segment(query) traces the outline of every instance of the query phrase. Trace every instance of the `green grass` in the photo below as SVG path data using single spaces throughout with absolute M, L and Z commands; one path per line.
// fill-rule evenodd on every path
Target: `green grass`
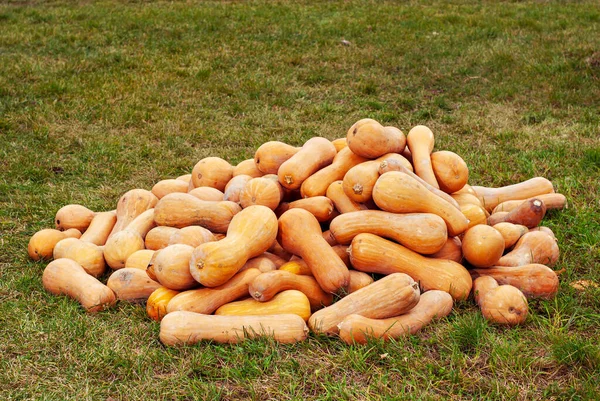
M 0 375 L 0 399 L 48 399 L 139 400 L 156 399 L 599 399 L 600 293 L 592 288 L 581 293 L 569 287 L 571 280 L 586 279 L 600 282 L 600 12 L 596 2 L 326 2 L 123 2 L 11 1 L 0 4 Z M 142 307 L 121 303 L 110 311 L 87 316 L 74 301 L 46 294 L 41 284 L 42 262 L 29 261 L 25 250 L 29 237 L 39 229 L 52 226 L 55 212 L 66 203 L 81 203 L 96 211 L 113 209 L 120 195 L 133 187 L 149 188 L 158 180 L 188 173 L 199 158 L 219 155 L 234 164 L 253 156 L 254 150 L 266 140 L 281 140 L 298 146 L 312 136 L 342 137 L 355 120 L 369 116 L 406 132 L 415 124 L 427 124 L 436 133 L 436 148 L 460 153 L 471 168 L 471 184 L 503 185 L 541 175 L 552 180 L 557 190 L 568 197 L 569 208 L 549 214 L 544 221 L 557 235 L 562 255 L 555 269 L 564 269 L 559 294 L 553 301 L 531 301 L 527 324 L 511 330 L 487 324 L 471 302 L 460 303 L 449 317 L 424 329 L 419 335 L 387 343 L 374 341 L 366 346 L 346 346 L 338 340 L 312 336 L 306 342 L 286 347 L 265 339 L 232 346 L 209 344 L 167 349 L 158 341 L 158 324 L 147 319 Z

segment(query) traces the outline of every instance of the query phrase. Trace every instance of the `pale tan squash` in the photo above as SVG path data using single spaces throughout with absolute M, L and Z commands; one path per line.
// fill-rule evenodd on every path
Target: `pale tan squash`
M 151 280 L 143 270 L 134 268 L 123 268 L 112 273 L 107 282 L 107 286 L 116 294 L 118 300 L 133 302 L 145 302 L 152 293 L 161 286 L 158 282 Z
M 102 212 L 96 213 L 89 226 L 81 236 L 80 239 L 85 242 L 89 242 L 99 246 L 105 245 L 106 242 L 117 220 L 116 211 L 109 211 L 107 212 Z
M 176 179 L 166 179 L 158 182 L 154 185 L 151 191 L 155 196 L 159 199 L 170 193 L 178 192 L 183 193 L 187 193 L 189 184 L 185 181 Z
M 93 211 L 81 205 L 75 204 L 71 204 L 62 207 L 57 212 L 55 218 L 55 225 L 57 230 L 63 231 L 74 228 L 83 233 L 89 226 L 95 215 Z

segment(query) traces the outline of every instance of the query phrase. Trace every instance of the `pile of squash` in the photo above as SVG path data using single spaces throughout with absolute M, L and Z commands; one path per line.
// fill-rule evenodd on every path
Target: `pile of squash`
M 131 189 L 120 198 L 114 211 L 95 212 L 80 205 L 66 205 L 55 214 L 56 229 L 44 229 L 31 236 L 28 253 L 35 260 L 53 258 L 42 274 L 44 288 L 54 294 L 65 294 L 77 300 L 90 313 L 112 306 L 116 301 L 145 302 L 149 317 L 161 322 L 160 340 L 169 345 L 201 341 L 234 342 L 259 335 L 269 335 L 282 342 L 303 341 L 310 331 L 337 336 L 347 343 L 365 343 L 369 337 L 389 339 L 416 332 L 433 320 L 450 314 L 454 301 L 473 297 L 485 317 L 495 323 L 512 325 L 524 322 L 528 313 L 527 298 L 552 298 L 558 290 L 558 276 L 551 268 L 560 254 L 552 230 L 539 226 L 547 210 L 565 207 L 565 197 L 555 192 L 551 182 L 539 176 L 501 189 L 468 185 L 469 167 L 459 155 L 448 151 L 434 151 L 434 134 L 424 125 L 413 127 L 407 135 L 394 127 L 385 127 L 373 119 L 362 119 L 349 128 L 347 136 L 333 141 L 320 137 L 310 138 L 301 148 L 275 141 L 262 144 L 253 157 L 234 166 L 217 156 L 199 160 L 190 174 L 158 182 L 151 190 Z

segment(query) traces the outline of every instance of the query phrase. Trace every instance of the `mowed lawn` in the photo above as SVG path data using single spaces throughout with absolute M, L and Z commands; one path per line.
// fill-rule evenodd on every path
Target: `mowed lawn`
M 143 2 L 4 1 L 0 9 L 0 400 L 303 399 L 600 399 L 600 289 L 575 290 L 568 284 L 582 278 L 600 283 L 600 14 L 597 1 L 477 2 L 291 2 Z M 374 341 L 366 346 L 347 346 L 339 340 L 311 335 L 306 342 L 283 346 L 267 339 L 230 346 L 206 344 L 168 349 L 158 341 L 159 324 L 147 318 L 144 306 L 122 303 L 108 311 L 89 316 L 72 300 L 47 294 L 40 283 L 45 262 L 31 262 L 26 253 L 27 241 L 36 230 L 53 226 L 54 213 L 64 204 L 80 203 L 96 211 L 113 210 L 120 195 L 132 188 L 150 188 L 159 180 L 189 173 L 199 159 L 217 155 L 235 164 L 252 157 L 259 144 L 274 139 L 298 146 L 311 137 L 341 138 L 355 121 L 366 116 L 408 132 L 416 124 L 427 124 L 436 135 L 436 149 L 458 152 L 469 165 L 471 185 L 502 186 L 538 176 L 546 177 L 569 199 L 566 210 L 549 212 L 543 223 L 554 230 L 562 253 L 554 270 L 561 270 L 559 295 L 551 301 L 530 301 L 530 314 L 524 326 L 511 329 L 489 325 L 471 300 L 457 304 L 449 317 L 429 326 L 417 335 L 386 343 Z

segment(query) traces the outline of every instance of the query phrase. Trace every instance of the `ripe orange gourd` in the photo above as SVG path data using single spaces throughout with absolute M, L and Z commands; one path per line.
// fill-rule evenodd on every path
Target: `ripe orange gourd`
M 156 255 L 153 262 L 153 271 L 157 281 L 163 286 L 178 291 L 190 289 L 199 285 L 190 272 L 189 264 L 194 248 L 191 246 L 183 244 L 176 244 L 170 245 L 161 250 Z
M 310 302 L 304 293 L 296 290 L 287 290 L 279 293 L 270 300 L 265 302 L 261 302 L 251 298 L 239 301 L 228 303 L 220 307 L 215 311 L 215 315 L 230 315 L 239 316 L 260 315 L 293 314 L 300 316 L 303 320 L 307 321 L 311 314 Z
M 279 219 L 278 241 L 284 249 L 302 258 L 309 266 L 315 278 L 324 291 L 333 293 L 349 285 L 349 274 L 348 269 L 344 263 L 322 236 L 321 228 L 316 218 L 309 212 L 303 209 L 295 208 L 284 212 Z M 303 229 L 298 230 L 299 226 Z
M 146 271 L 147 268 L 155 252 L 154 250 L 144 249 L 135 252 L 128 257 L 125 264 L 125 268 L 136 268 L 141 270 Z
M 289 209 L 300 208 L 308 211 L 315 216 L 319 222 L 325 222 L 330 221 L 333 216 L 334 210 L 334 206 L 332 200 L 324 196 L 316 196 L 308 198 L 301 199 L 288 203 L 283 201 L 275 211 L 277 215 L 281 215 Z
M 362 288 L 366 287 L 374 282 L 374 280 L 372 276 L 366 273 L 355 270 L 349 270 L 350 274 L 350 282 L 347 288 L 347 293 L 349 294 L 357 291 Z
M 434 214 L 426 213 L 417 213 L 399 214 L 373 210 L 365 210 L 342 214 L 333 219 L 330 225 L 331 232 L 338 244 L 350 244 L 353 238 L 360 233 L 370 233 L 394 240 L 412 250 L 424 254 L 431 254 L 440 250 L 446 242 L 447 238 L 446 224 L 442 218 Z
M 449 237 L 443 247 L 438 252 L 428 255 L 428 256 L 432 258 L 443 259 L 448 259 L 458 263 L 461 263 L 463 259 L 462 247 L 462 243 L 459 237 Z
M 559 282 L 557 274 L 547 266 L 540 264 L 530 264 L 521 266 L 495 266 L 490 268 L 480 269 L 473 269 L 469 271 L 474 280 L 481 276 L 491 276 L 500 284 L 509 284 L 519 289 L 527 298 L 537 298 L 552 299 L 558 290 Z
M 406 145 L 406 137 L 400 130 L 394 127 L 384 127 L 378 122 L 372 119 L 362 119 L 353 124 L 348 131 L 346 138 L 347 145 L 355 154 L 368 159 L 374 159 L 388 153 L 401 153 L 404 149 Z
M 218 157 L 206 157 L 198 162 L 194 167 L 192 171 L 192 177 L 191 182 L 194 188 L 207 186 L 223 191 L 226 185 L 233 176 L 233 168 L 230 163 L 225 160 Z
M 277 174 L 279 167 L 286 161 L 296 154 L 301 148 L 292 146 L 278 141 L 270 141 L 263 144 L 256 150 L 254 160 L 257 169 L 265 174 Z
M 261 205 L 273 210 L 277 208 L 281 201 L 283 196 L 283 191 L 279 183 L 267 177 L 260 177 L 249 180 L 240 192 L 239 197 L 240 205 L 244 208 L 254 205 Z
M 546 210 L 557 209 L 563 209 L 566 205 L 566 198 L 564 195 L 557 193 L 550 193 L 538 195 L 534 197 L 540 200 L 545 204 Z M 533 198 L 522 200 L 511 200 L 503 202 L 494 208 L 492 213 L 500 212 L 502 211 L 509 212 L 520 206 L 524 202 L 529 200 Z
M 253 158 L 252 159 L 248 159 L 241 162 L 233 168 L 233 177 L 241 175 L 246 175 L 250 176 L 254 178 L 263 176 L 265 174 L 258 169 Z
M 343 189 L 343 181 L 339 180 L 330 184 L 326 192 L 326 196 L 332 201 L 336 209 L 340 213 L 346 213 L 355 211 L 364 210 L 368 209 L 368 206 L 362 203 L 355 202 L 346 195 Z
M 36 260 L 53 258 L 53 253 L 56 245 L 61 241 L 67 238 L 81 238 L 81 232 L 76 229 L 69 229 L 64 231 L 60 231 L 55 229 L 42 229 L 34 234 L 30 239 L 28 246 L 28 253 L 31 259 Z
M 157 225 L 162 226 L 167 226 L 180 228 L 193 225 L 198 225 L 206 228 L 215 233 L 225 233 L 233 216 L 241 210 L 240 206 L 233 202 L 223 201 L 217 202 L 203 201 L 189 194 L 173 193 L 162 198 L 156 205 L 154 218 Z
M 520 266 L 535 263 L 539 263 L 551 267 L 557 262 L 559 255 L 559 248 L 554 238 L 544 232 L 536 231 L 524 234 L 517 242 L 512 250 L 498 260 L 496 266 Z
M 468 229 L 462 239 L 462 252 L 465 259 L 473 266 L 483 268 L 495 265 L 502 256 L 505 244 L 504 238 L 501 233 L 492 227 L 484 224 L 480 224 Z
M 184 311 L 180 311 L 167 314 L 161 322 L 160 331 L 160 339 L 163 344 L 172 346 L 173 345 L 194 344 L 203 340 L 208 340 L 219 343 L 237 343 L 246 339 L 264 336 L 270 337 L 280 343 L 293 343 L 306 339 L 309 331 L 304 320 L 297 315 L 293 314 L 258 316 L 223 316 L 207 315 Z
M 179 293 L 178 291 L 172 290 L 165 287 L 160 287 L 155 290 L 152 293 L 148 298 L 146 304 L 146 309 L 148 316 L 152 319 L 156 321 L 161 321 L 163 317 L 167 314 L 167 306 L 169 302 L 173 297 Z
M 325 138 L 319 137 L 314 137 L 305 142 L 305 143 L 299 151 L 283 163 L 279 168 L 277 172 L 281 185 L 286 188 L 291 189 L 299 189 L 304 181 L 318 170 L 332 163 L 333 160 L 337 153 L 335 147 L 330 141 Z
M 84 269 L 76 262 L 72 260 L 64 258 L 60 258 L 49 263 L 44 270 L 42 277 L 42 282 L 45 289 L 50 292 L 57 295 L 66 295 L 78 301 L 87 312 L 96 312 L 111 306 L 117 301 L 114 292 L 108 287 L 92 276 L 86 273 Z
M 450 151 L 438 151 L 432 153 L 430 155 L 433 172 L 440 189 L 445 192 L 450 194 L 460 190 L 468 182 L 469 170 L 467 165 L 461 157 L 455 153 Z
M 477 225 L 484 225 L 488 223 L 488 217 L 487 213 L 483 207 L 475 204 L 465 203 L 460 206 L 460 210 L 463 215 L 469 220 L 468 229 L 469 229 Z
M 256 178 L 249 175 L 242 174 L 233 177 L 226 186 L 224 191 L 223 200 L 235 202 L 240 202 L 240 194 L 248 182 L 254 178 Z
M 132 189 L 124 194 L 118 201 L 116 212 L 117 214 L 117 220 L 109 236 L 109 238 L 116 233 L 125 229 L 134 219 L 147 210 L 154 208 L 158 201 L 158 199 L 152 192 L 142 189 Z
M 480 186 L 471 186 L 471 190 L 475 191 L 484 206 L 490 212 L 500 203 L 510 200 L 527 199 L 543 194 L 553 193 L 554 189 L 550 181 L 542 177 L 536 177 L 531 179 L 515 184 L 497 188 L 493 188 Z
M 216 241 L 216 236 L 207 229 L 203 227 L 199 226 L 187 226 L 177 230 L 171 233 L 168 244 L 170 245 L 179 244 L 184 244 L 189 245 L 195 248 L 196 247 L 203 243 L 214 241 Z
M 500 212 L 492 214 L 488 219 L 488 224 L 493 225 L 497 224 L 501 222 L 506 222 L 523 225 L 529 228 L 536 227 L 544 217 L 546 212 L 546 207 L 543 201 L 536 198 L 532 198 L 526 201 L 525 201 L 511 211 L 506 213 Z
M 124 267 L 127 259 L 130 255 L 139 250 L 144 249 L 144 238 L 148 232 L 154 227 L 154 217 L 155 219 L 154 209 L 148 209 L 136 217 L 125 229 L 110 236 L 104 248 L 104 257 L 107 264 L 113 269 L 119 269 Z
M 89 209 L 81 205 L 75 204 L 71 204 L 62 207 L 57 212 L 55 218 L 55 225 L 57 230 L 63 231 L 74 228 L 83 233 L 87 229 L 96 214 Z
M 367 343 L 369 338 L 380 338 L 384 340 L 395 339 L 411 334 L 415 334 L 434 319 L 442 318 L 449 315 L 453 306 L 453 299 L 446 291 L 432 290 L 421 294 L 419 301 L 414 307 L 404 314 L 397 316 L 384 319 L 372 319 L 356 314 L 352 314 L 344 318 L 338 326 L 339 330 L 339 336 L 345 343 L 350 344 L 356 343 L 363 344 Z
M 380 176 L 373 189 L 373 199 L 377 205 L 383 210 L 395 213 L 431 213 L 436 214 L 446 221 L 449 236 L 456 236 L 467 230 L 469 221 L 457 208 L 442 198 L 433 194 L 424 186 L 404 172 L 396 171 L 391 171 Z
M 154 185 L 151 191 L 155 196 L 159 199 L 170 193 L 178 192 L 183 193 L 187 193 L 189 184 L 185 181 L 176 179 L 166 179 L 158 182 Z
M 334 140 L 331 141 L 332 143 L 335 147 L 337 152 L 339 153 L 343 148 L 347 147 L 347 141 L 345 137 L 341 138 L 338 138 Z
M 114 292 L 118 300 L 133 302 L 144 302 L 156 289 L 162 287 L 159 283 L 149 278 L 144 270 L 133 268 L 123 268 L 112 273 L 107 282 L 107 286 Z
M 494 225 L 493 227 L 500 232 L 504 239 L 505 243 L 505 250 L 510 249 L 523 235 L 529 231 L 527 227 L 520 225 L 506 222 L 502 222 Z
M 185 174 L 180 176 L 179 176 L 175 179 L 180 180 L 181 180 L 189 184 L 189 183 L 191 180 L 191 174 Z
M 96 213 L 90 224 L 86 230 L 81 236 L 80 239 L 85 242 L 89 242 L 99 246 L 105 245 L 106 242 L 117 220 L 116 211 L 110 211 L 106 212 L 102 212 Z
M 192 276 L 203 285 L 209 287 L 215 287 L 223 284 L 237 273 L 248 260 L 265 252 L 275 240 L 277 235 L 277 219 L 273 211 L 267 207 L 259 205 L 253 205 L 244 209 L 233 217 L 227 231 L 227 235 L 222 241 L 204 243 L 195 248 L 189 266 Z
M 170 244 L 170 240 L 172 235 L 179 231 L 174 227 L 162 226 L 158 226 L 153 228 L 149 231 L 145 237 L 145 248 L 151 250 L 158 250 L 164 248 Z
M 207 186 L 200 187 L 194 188 L 188 191 L 188 194 L 191 195 L 200 200 L 212 202 L 217 202 L 225 200 L 224 197 L 224 193 L 221 191 L 219 189 Z
M 407 144 L 412 156 L 412 162 L 415 173 L 424 180 L 435 188 L 440 188 L 432 168 L 431 154 L 434 147 L 434 136 L 431 130 L 427 126 L 419 125 L 412 128 L 407 135 Z
M 425 257 L 400 245 L 372 234 L 364 233 L 356 236 L 353 240 L 349 250 L 352 266 L 357 270 L 369 273 L 387 274 L 398 273 L 403 273 L 407 274 L 419 283 L 423 291 L 435 289 L 449 292 L 454 299 L 466 299 L 471 291 L 472 281 L 468 271 L 460 264 L 450 260 L 442 259 L 436 259 Z
M 81 239 L 77 239 L 73 241 L 61 251 L 57 252 L 59 257 L 71 259 L 75 261 L 81 265 L 87 273 L 95 277 L 100 277 L 106 271 L 106 265 L 103 254 L 102 248 L 92 243 L 81 241 Z
M 495 279 L 489 276 L 482 276 L 474 280 L 473 290 L 475 294 L 476 302 L 480 306 L 483 316 L 488 320 L 495 323 L 513 326 L 525 322 L 528 312 L 528 303 L 524 294 L 518 289 L 511 285 L 505 285 L 499 286 Z
M 395 273 L 387 276 L 357 291 L 347 295 L 333 304 L 314 313 L 308 321 L 309 328 L 314 332 L 328 334 L 335 334 L 339 332 L 338 325 L 349 314 L 359 314 L 366 317 L 375 318 L 386 318 L 399 315 L 408 311 L 418 303 L 420 293 L 418 284 L 408 275 L 400 273 Z

